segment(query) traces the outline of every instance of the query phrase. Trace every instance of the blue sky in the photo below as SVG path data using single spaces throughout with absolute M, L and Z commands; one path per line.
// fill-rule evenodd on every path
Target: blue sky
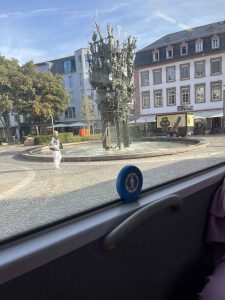
M 137 37 L 138 41 L 138 50 L 166 34 L 188 28 L 223 20 L 225 19 L 225 0 L 216 0 L 212 1 L 206 0 L 190 0 L 186 1 L 174 0 L 142 0 L 116 1 L 74 0 L 1 0 L 0 11 L 0 54 L 9 57 L 15 57 L 22 63 L 31 60 L 38 62 L 64 56 L 72 53 L 79 48 L 88 46 L 88 42 L 91 38 L 94 23 L 97 19 L 103 29 L 110 22 L 114 28 L 114 33 L 118 35 L 122 38 L 130 34 Z

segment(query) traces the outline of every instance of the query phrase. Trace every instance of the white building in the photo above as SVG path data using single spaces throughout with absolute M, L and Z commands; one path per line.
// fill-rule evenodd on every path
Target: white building
M 225 83 L 225 22 L 219 22 L 167 35 L 141 50 L 137 52 L 135 62 L 136 109 L 136 118 L 138 122 L 155 122 L 155 118 L 157 114 L 175 113 L 181 111 L 191 111 L 196 119 L 202 118 L 206 120 L 209 127 L 222 127 L 223 105 L 223 101 L 222 88 Z
M 9 113 L 9 117 L 10 129 L 12 136 L 15 136 L 20 137 L 20 124 L 23 123 L 24 123 L 24 117 L 22 115 L 18 115 L 17 113 L 10 112 L 12 113 Z M 0 117 L 0 136 L 1 138 L 5 138 L 7 134 L 6 133 L 4 128 L 4 124 L 2 119 Z
M 82 98 L 84 95 L 88 96 L 90 100 L 93 100 L 94 107 L 95 113 L 95 117 L 93 123 L 97 128 L 100 123 L 100 115 L 97 109 L 97 106 L 95 102 L 95 94 L 90 85 L 89 80 L 89 68 L 87 56 L 88 50 L 89 49 L 83 48 L 75 51 L 74 55 L 39 63 L 36 64 L 39 72 L 43 72 L 50 71 L 55 74 L 63 75 L 63 85 L 65 89 L 69 92 L 71 99 L 68 108 L 61 116 L 59 121 L 63 123 L 86 122 L 81 112 L 81 106 Z

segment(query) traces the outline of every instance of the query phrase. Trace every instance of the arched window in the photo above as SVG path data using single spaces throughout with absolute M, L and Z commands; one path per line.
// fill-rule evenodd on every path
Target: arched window
M 203 51 L 203 40 L 202 39 L 198 39 L 195 43 L 195 50 L 196 52 L 200 52 Z
M 188 44 L 185 42 L 183 42 L 180 46 L 180 54 L 183 55 L 187 55 L 188 53 Z
M 157 49 L 156 48 L 153 52 L 153 61 L 158 61 L 160 58 L 159 54 L 160 54 L 159 50 Z
M 211 43 L 212 49 L 216 49 L 220 47 L 220 41 L 219 36 L 213 36 L 211 39 Z
M 173 48 L 174 47 L 170 46 L 168 48 L 167 46 L 166 53 L 166 57 L 168 58 L 172 58 L 173 56 Z

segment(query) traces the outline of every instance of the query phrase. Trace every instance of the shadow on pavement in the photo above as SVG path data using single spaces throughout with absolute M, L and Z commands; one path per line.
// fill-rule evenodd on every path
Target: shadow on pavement
M 60 187 L 55 180 L 62 170 L 55 170 L 54 175 L 50 178 L 51 188 L 58 190 L 59 193 L 50 197 L 47 191 L 40 190 L 40 197 L 32 197 L 32 189 L 29 197 L 23 197 L 23 191 L 18 191 L 18 198 L 16 194 L 10 199 L 1 200 L 0 205 L 1 216 L 0 225 L 0 243 L 5 239 L 10 239 L 14 236 L 16 236 L 33 231 L 37 231 L 42 228 L 51 226 L 76 217 L 79 215 L 84 214 L 100 207 L 111 204 L 119 200 L 116 190 L 116 178 L 78 189 L 75 189 L 69 192 L 60 193 Z M 158 167 L 151 168 L 142 172 L 144 180 L 144 189 L 149 188 L 149 192 L 160 185 L 165 185 L 183 177 L 212 167 L 219 164 L 224 166 L 224 162 L 221 157 L 216 157 L 207 159 L 193 159 L 185 160 Z M 40 183 L 40 189 L 42 188 Z

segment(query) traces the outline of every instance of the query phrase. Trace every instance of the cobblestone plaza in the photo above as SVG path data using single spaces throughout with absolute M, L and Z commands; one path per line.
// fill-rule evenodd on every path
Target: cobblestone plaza
M 1 182 L 0 191 L 0 240 L 54 221 L 72 215 L 106 204 L 118 198 L 116 190 L 116 178 L 121 168 L 127 164 L 133 164 L 139 167 L 143 173 L 144 180 L 144 184 L 143 188 L 148 188 L 197 171 L 225 161 L 225 136 L 210 136 L 201 138 L 209 142 L 209 147 L 184 153 L 161 157 L 130 160 L 109 161 L 101 162 L 66 162 L 61 164 L 62 168 L 58 170 L 53 168 L 53 163 L 41 162 L 31 162 L 20 159 L 19 153 L 27 149 L 22 145 L 16 145 L 0 146 L 0 178 Z

